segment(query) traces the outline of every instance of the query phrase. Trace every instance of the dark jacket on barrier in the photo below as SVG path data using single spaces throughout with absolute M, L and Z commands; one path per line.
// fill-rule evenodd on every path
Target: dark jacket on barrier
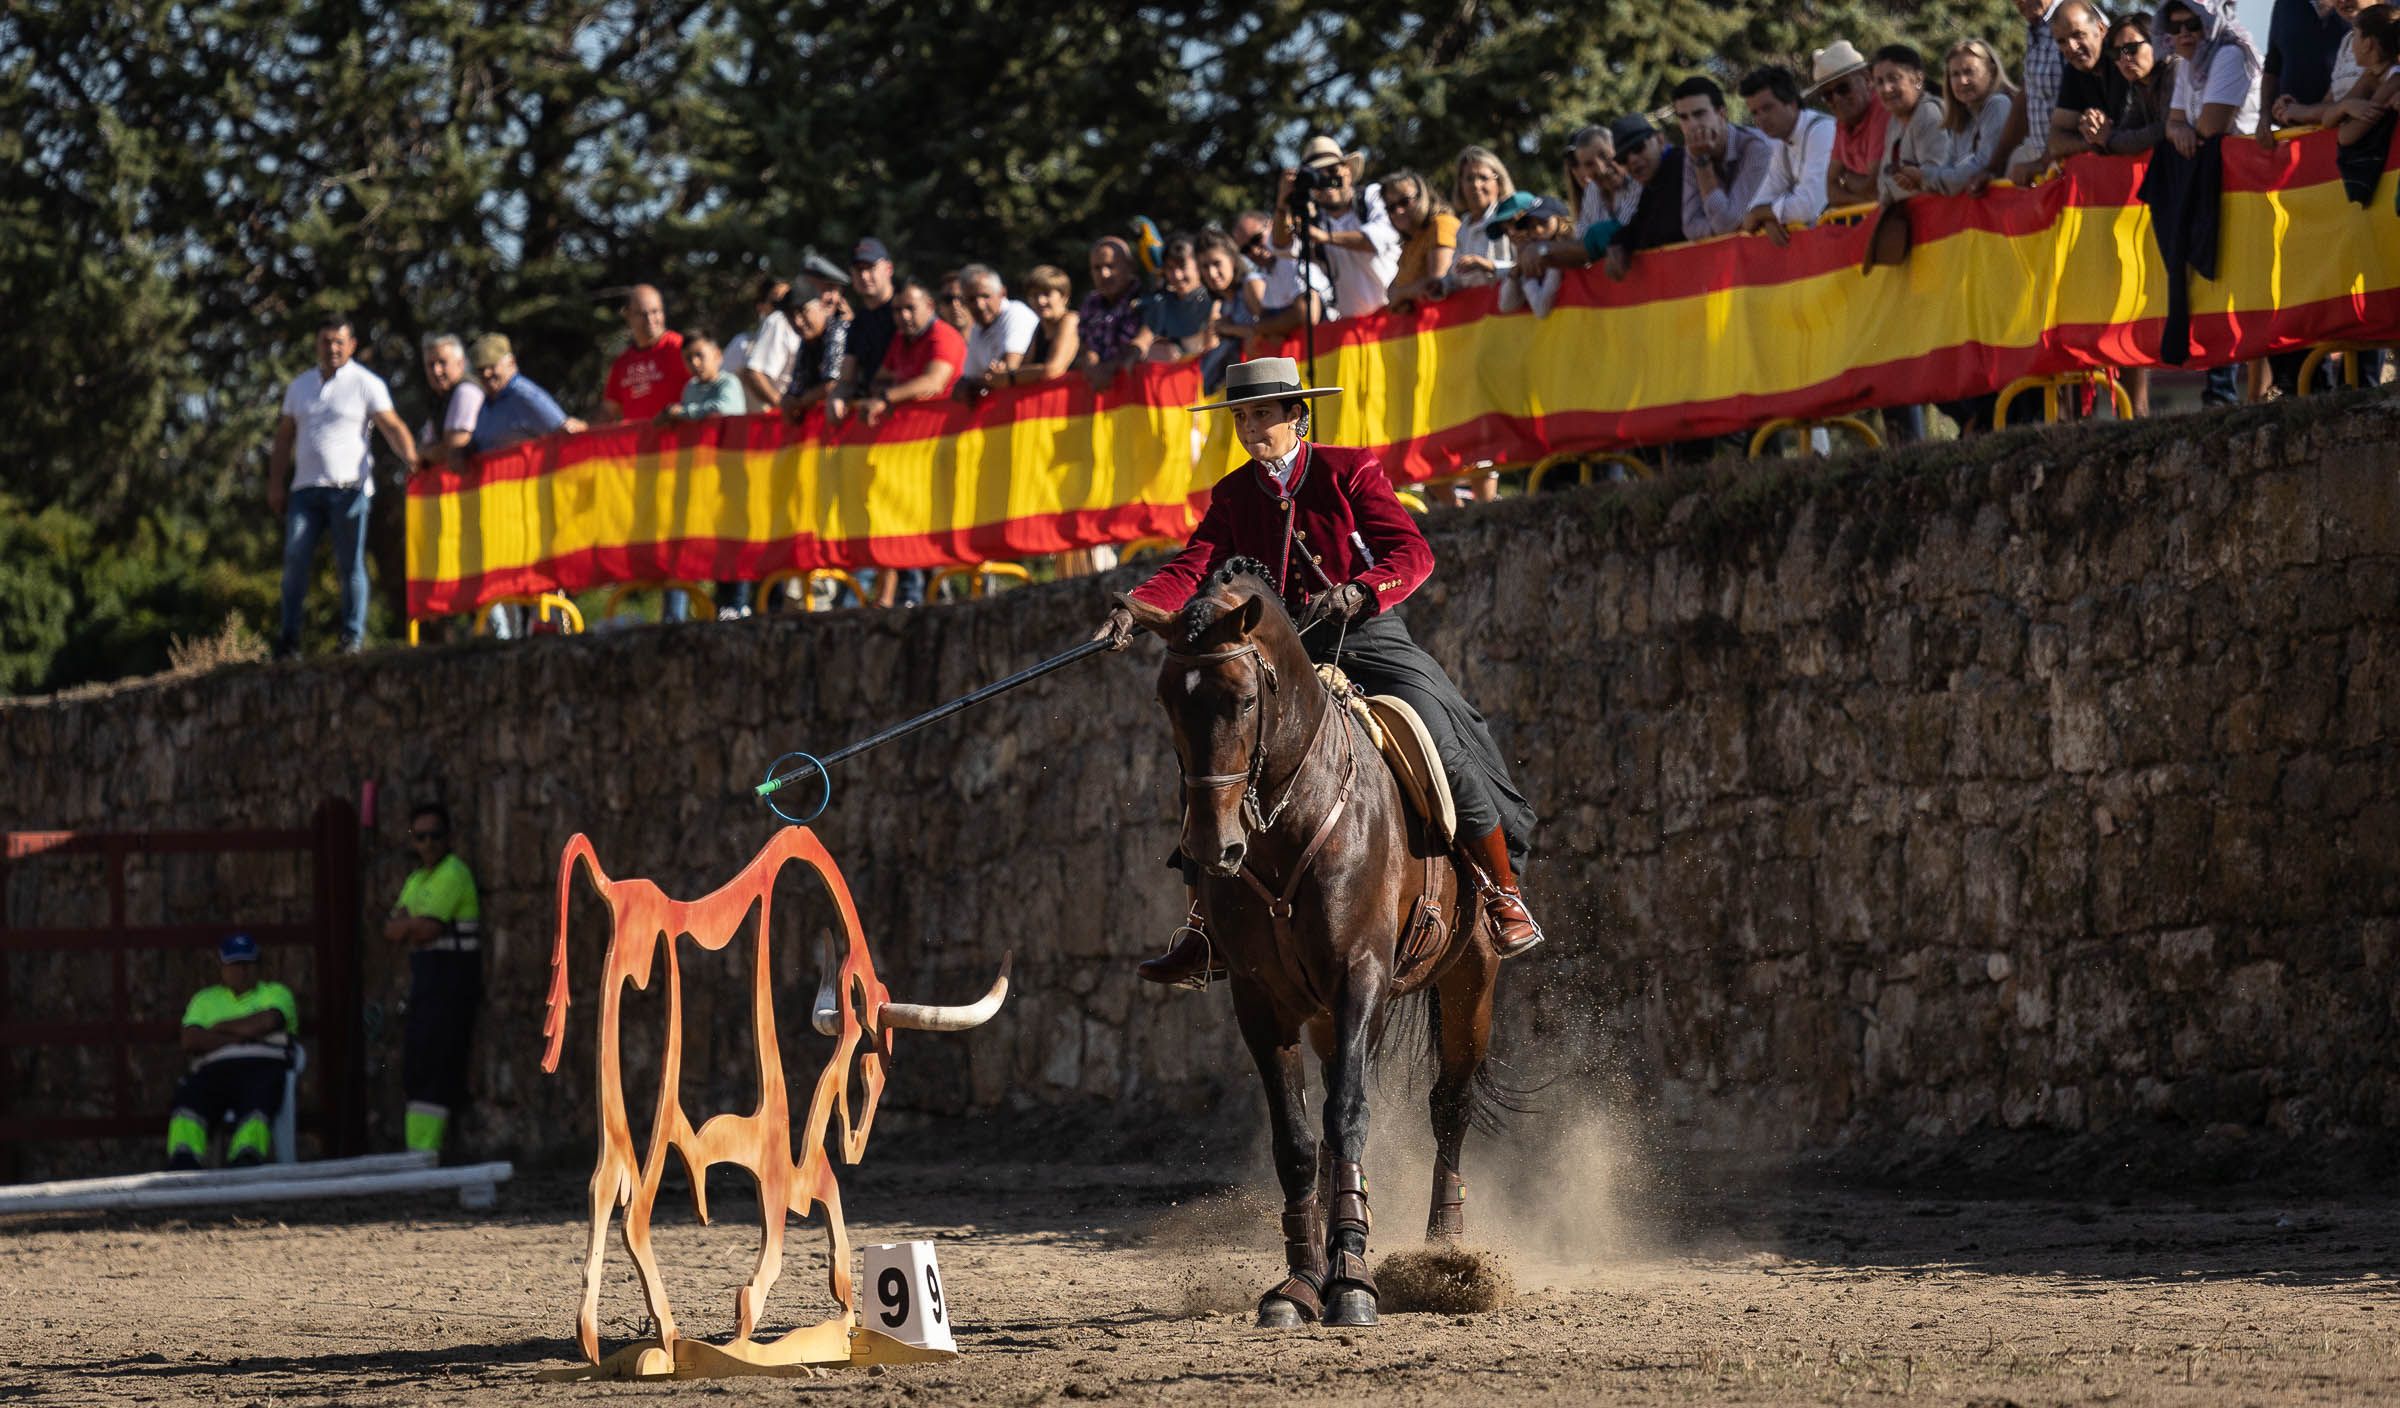
M 2187 159 L 2170 143 L 2155 147 L 2138 196 L 2151 210 L 2154 234 L 2168 278 L 2168 312 L 2161 332 L 2161 361 L 2180 366 L 2189 359 L 2190 276 L 2216 279 L 2221 210 L 2223 137 L 2203 139 L 2192 157 Z

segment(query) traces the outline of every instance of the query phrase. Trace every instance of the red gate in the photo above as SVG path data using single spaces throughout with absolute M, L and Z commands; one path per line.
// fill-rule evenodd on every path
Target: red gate
M 180 1030 L 173 1020 L 137 1018 L 131 1007 L 127 955 L 135 950 L 208 949 L 237 929 L 252 933 L 263 948 L 310 947 L 315 952 L 315 981 L 296 995 L 302 1007 L 301 1031 L 309 1053 L 316 1108 L 305 1102 L 297 1113 L 299 1129 L 316 1133 L 329 1157 L 364 1153 L 365 1111 L 359 1093 L 359 821 L 353 806 L 331 799 L 318 806 L 308 829 L 127 832 L 0 832 L 0 953 L 66 952 L 108 959 L 113 991 L 105 1020 L 25 1020 L 17 1016 L 4 959 L 0 961 L 0 1174 L 17 1177 L 23 1142 L 162 1134 L 169 1091 L 141 1087 L 133 1078 L 131 1054 L 137 1047 L 175 1044 Z M 129 924 L 124 873 L 129 855 L 304 852 L 312 863 L 312 905 L 307 922 L 245 924 L 236 917 L 207 924 Z M 106 871 L 109 919 L 101 927 L 8 927 L 6 900 L 10 871 L 29 857 L 100 855 Z M 19 1115 L 14 1112 L 21 1084 L 15 1049 L 66 1046 L 111 1048 L 107 1115 Z

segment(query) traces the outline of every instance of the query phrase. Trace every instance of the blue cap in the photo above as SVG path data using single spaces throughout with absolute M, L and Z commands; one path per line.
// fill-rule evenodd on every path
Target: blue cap
M 851 259 L 853 267 L 868 265 L 889 260 L 890 256 L 886 247 L 878 238 L 867 237 L 860 240 L 854 248 Z
M 224 939 L 219 946 L 219 958 L 222 963 L 257 962 L 259 955 L 259 948 L 254 936 L 245 932 L 233 934 Z

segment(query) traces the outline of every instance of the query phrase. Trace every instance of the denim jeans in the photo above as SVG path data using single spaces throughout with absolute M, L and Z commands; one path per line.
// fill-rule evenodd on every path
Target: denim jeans
M 366 528 L 372 499 L 362 490 L 319 486 L 294 490 L 287 502 L 279 645 L 288 652 L 299 648 L 306 596 L 318 541 L 330 531 L 332 560 L 341 589 L 342 619 L 340 641 L 346 647 L 361 641 L 366 625 L 369 587 L 366 568 Z

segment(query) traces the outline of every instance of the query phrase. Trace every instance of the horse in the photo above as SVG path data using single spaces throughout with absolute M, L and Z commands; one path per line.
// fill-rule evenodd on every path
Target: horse
M 1287 1276 L 1259 1299 L 1258 1324 L 1269 1327 L 1375 1324 L 1378 1292 L 1365 1258 L 1369 1219 L 1364 1172 L 1369 1068 L 1400 998 L 1425 994 L 1435 1076 L 1429 1104 L 1436 1145 L 1427 1240 L 1454 1240 L 1465 1231 L 1460 1152 L 1482 1090 L 1500 958 L 1463 860 L 1447 852 L 1426 820 L 1414 815 L 1356 719 L 1314 667 L 1262 564 L 1236 557 L 1213 573 L 1179 613 L 1121 597 L 1138 623 L 1167 643 L 1157 687 L 1183 775 L 1181 854 L 1200 868 L 1199 907 L 1229 976 L 1234 1013 L 1264 1085 L 1283 1208 Z M 1325 1090 L 1322 1140 L 1307 1121 L 1303 1031 L 1320 1060 Z

